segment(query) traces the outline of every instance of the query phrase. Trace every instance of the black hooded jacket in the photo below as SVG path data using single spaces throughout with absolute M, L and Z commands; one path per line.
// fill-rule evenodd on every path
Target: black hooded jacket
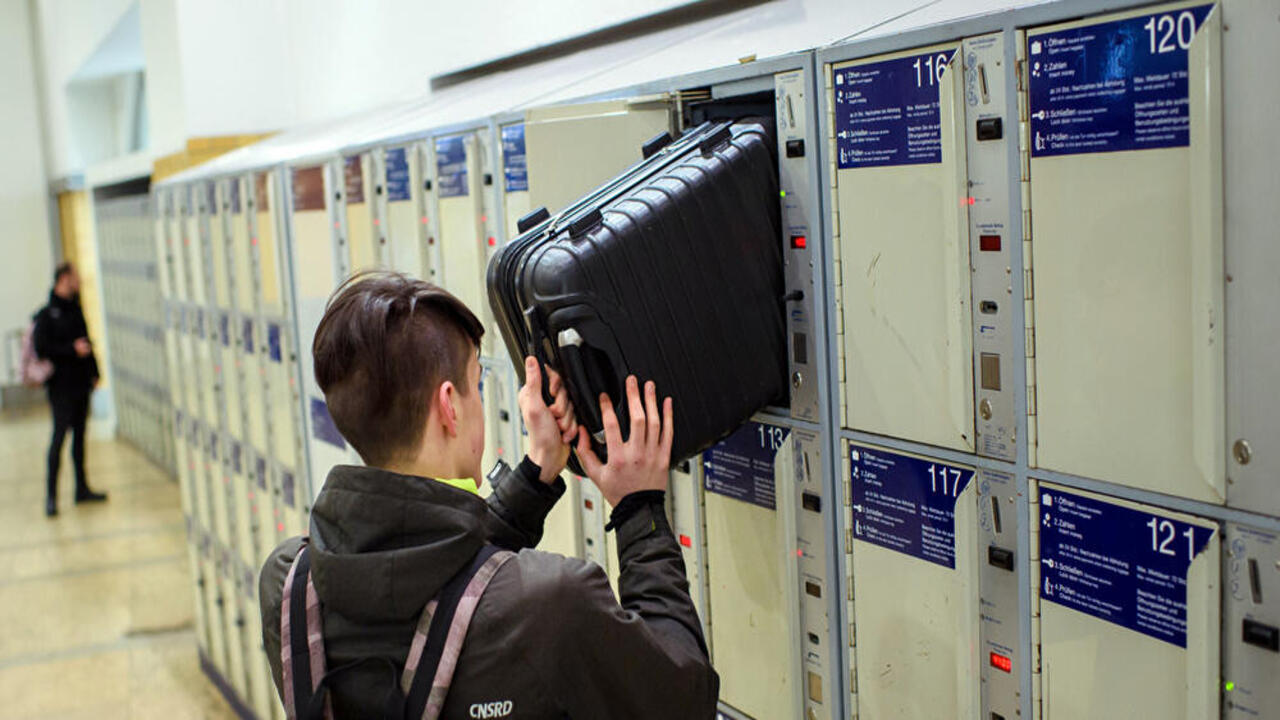
M 421 609 L 486 541 L 519 553 L 498 571 L 476 609 L 441 718 L 480 718 L 475 708 L 502 707 L 504 718 L 714 718 L 719 681 L 711 667 L 696 612 L 690 599 L 683 560 L 660 503 L 643 503 L 617 527 L 621 605 L 614 596 L 604 571 L 594 563 L 530 549 L 541 539 L 544 518 L 565 488 L 561 479 L 552 487 L 514 472 L 486 499 L 440 482 L 366 467 L 335 466 L 314 505 L 311 519 L 312 575 L 320 602 L 328 669 L 364 658 L 385 658 L 344 672 L 332 681 L 331 701 L 336 718 L 378 717 L 404 665 Z M 278 691 L 281 687 L 280 608 L 284 581 L 302 540 L 296 537 L 283 543 L 268 559 L 259 578 L 264 642 Z
M 66 300 L 51 291 L 48 304 L 37 313 L 34 319 L 33 344 L 37 355 L 53 362 L 54 372 L 45 383 L 50 391 L 74 392 L 78 391 L 89 392 L 100 375 L 95 355 L 91 352 L 87 357 L 78 357 L 74 347 L 75 340 L 88 337 L 87 327 L 78 295 Z

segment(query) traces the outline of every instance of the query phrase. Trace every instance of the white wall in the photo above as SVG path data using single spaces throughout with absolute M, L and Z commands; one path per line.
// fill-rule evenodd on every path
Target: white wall
M 4 251 L 0 265 L 0 334 L 26 326 L 35 310 L 44 302 L 50 285 L 53 265 L 49 228 L 46 173 L 43 158 L 38 96 L 33 58 L 31 27 L 27 2 L 0 2 L 0 69 L 0 99 L 0 165 L 0 247 Z

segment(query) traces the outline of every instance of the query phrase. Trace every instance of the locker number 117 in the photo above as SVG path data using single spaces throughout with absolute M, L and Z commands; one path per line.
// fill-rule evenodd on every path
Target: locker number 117
M 938 466 L 931 464 L 928 469 L 931 481 L 931 492 L 951 497 L 957 497 L 962 475 L 962 470 Z

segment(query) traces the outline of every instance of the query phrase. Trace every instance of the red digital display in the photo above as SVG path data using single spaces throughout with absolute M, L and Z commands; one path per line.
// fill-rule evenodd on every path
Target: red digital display
M 692 548 L 692 540 L 688 535 L 682 534 L 679 537 L 679 541 L 681 545 L 687 548 Z
M 1002 246 L 1001 235 L 980 235 L 980 251 L 996 252 L 1000 251 Z
M 1012 659 L 1008 657 L 995 652 L 990 652 L 990 665 L 1006 673 L 1011 673 L 1012 669 Z
M 807 238 L 803 235 L 793 235 L 791 238 L 791 247 L 794 249 L 803 249 L 807 247 Z

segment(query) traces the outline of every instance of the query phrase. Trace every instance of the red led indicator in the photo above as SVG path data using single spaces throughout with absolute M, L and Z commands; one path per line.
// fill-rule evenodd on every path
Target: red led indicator
M 254 247 L 258 245 L 258 238 L 255 236 L 251 238 L 251 243 Z
M 482 214 L 480 219 L 481 219 L 482 224 L 483 223 L 487 222 L 487 215 Z
M 971 206 L 976 205 L 976 198 L 970 196 L 962 199 L 962 205 Z
M 584 500 L 584 505 L 587 510 L 592 510 L 594 507 L 593 501 L 589 499 Z
M 282 523 L 278 523 L 277 528 L 278 532 L 284 532 L 284 524 Z
M 1002 240 L 1000 235 L 984 235 L 980 235 L 980 250 L 988 252 L 997 252 L 1001 250 L 1002 244 Z
M 489 246 L 491 246 L 491 247 L 496 245 L 496 238 L 492 236 L 490 236 L 487 240 Z
M 688 535 L 682 534 L 679 537 L 679 541 L 681 545 L 687 548 L 692 548 L 692 540 Z
M 1011 673 L 1012 667 L 1012 659 L 1008 657 L 995 652 L 990 652 L 990 665 L 1006 673 Z
M 421 217 L 421 223 L 424 225 L 428 224 L 428 219 L 426 216 L 422 216 L 424 217 Z
M 372 221 L 375 226 L 379 226 L 380 224 L 380 219 L 376 218 Z
M 803 235 L 793 235 L 791 238 L 791 247 L 794 249 L 805 249 L 807 246 L 807 238 Z
M 335 221 L 334 223 L 334 227 L 336 228 L 340 228 L 340 223 L 339 221 Z

